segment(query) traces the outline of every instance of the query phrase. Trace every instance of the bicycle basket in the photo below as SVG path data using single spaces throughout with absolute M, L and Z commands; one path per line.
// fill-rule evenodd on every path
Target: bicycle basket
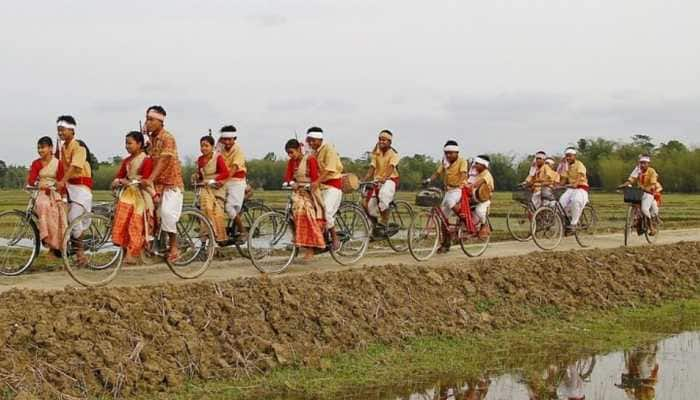
M 644 192 L 639 188 L 626 187 L 623 191 L 624 195 L 624 202 L 627 203 L 637 204 L 641 204 L 642 197 Z
M 430 188 L 419 191 L 416 195 L 415 202 L 416 206 L 427 207 L 432 207 L 441 205 L 443 195 L 442 190 L 435 188 Z
M 512 199 L 519 202 L 526 204 L 530 202 L 531 201 L 532 193 L 530 190 L 522 189 L 518 189 L 520 190 L 514 190 L 512 194 Z

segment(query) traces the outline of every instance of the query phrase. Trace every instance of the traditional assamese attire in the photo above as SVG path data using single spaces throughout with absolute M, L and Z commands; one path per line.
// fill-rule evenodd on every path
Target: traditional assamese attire
M 460 157 L 457 160 L 451 163 L 444 159 L 438 168 L 435 174 L 442 176 L 444 185 L 446 191 L 442 203 L 442 209 L 446 217 L 448 217 L 453 214 L 453 208 L 460 202 L 462 195 L 462 189 L 467 180 L 462 176 L 469 171 L 468 161 Z
M 48 248 L 57 250 L 61 248 L 63 237 L 67 224 L 66 205 L 61 196 L 55 189 L 56 182 L 62 180 L 64 176 L 63 164 L 57 158 L 52 158 L 45 166 L 40 158 L 34 161 L 31 165 L 27 180 L 27 184 L 31 186 L 37 185 L 41 190 L 37 194 L 34 208 L 37 218 L 40 239 Z
M 659 214 L 659 205 L 661 202 L 661 193 L 663 188 L 659 181 L 658 173 L 652 167 L 648 167 L 646 171 L 642 171 L 640 167 L 636 167 L 630 175 L 628 179 L 631 184 L 637 183 L 638 187 L 644 191 L 641 202 L 641 211 L 646 217 L 651 218 Z
M 477 183 L 482 182 L 473 191 L 473 200 L 475 204 L 473 213 L 472 214 L 473 223 L 476 225 L 481 224 L 486 222 L 487 214 L 491 204 L 492 195 L 495 188 L 494 178 L 488 169 L 484 169 L 475 176 L 474 182 Z
M 129 256 L 136 257 L 141 254 L 153 232 L 154 226 L 155 209 L 152 197 L 155 193 L 154 187 L 143 188 L 129 185 L 125 187 L 120 196 L 116 205 L 112 233 L 113 243 L 124 248 Z M 115 179 L 126 179 L 130 181 L 140 181 L 150 178 L 153 168 L 153 160 L 143 152 L 128 157 L 122 161 L 120 168 Z
M 223 241 L 227 239 L 226 224 L 226 215 L 224 210 L 227 188 L 225 184 L 229 178 L 229 170 L 223 156 L 216 151 L 210 157 L 200 156 L 197 163 L 199 176 L 202 182 L 206 184 L 201 190 L 200 195 L 200 208 L 209 219 L 213 226 L 216 240 Z M 208 184 L 216 182 L 221 185 L 218 189 L 209 186 Z
M 562 160 L 564 167 L 560 166 L 564 172 L 561 176 L 562 184 L 571 185 L 574 187 L 567 188 L 559 200 L 561 205 L 566 211 L 570 219 L 571 225 L 577 225 L 582 214 L 583 210 L 588 202 L 589 198 L 588 194 L 589 188 L 586 168 L 581 161 L 576 160 L 570 165 L 567 160 Z
M 369 191 L 367 205 L 369 214 L 374 217 L 379 217 L 380 213 L 386 211 L 394 199 L 399 182 L 399 174 L 397 168 L 400 158 L 396 150 L 391 147 L 385 151 L 381 151 L 378 147 L 372 152 L 371 159 L 371 165 L 374 169 L 374 174 L 373 178 L 382 177 L 388 178 L 380 187 L 377 196 L 374 196 L 374 190 Z M 393 168 L 392 174 L 388 172 Z
M 324 141 L 320 147 L 315 152 L 315 157 L 318 163 L 319 169 L 319 175 L 327 173 L 327 179 L 321 183 L 321 194 L 323 201 L 325 212 L 325 218 L 328 229 L 334 227 L 335 217 L 342 201 L 342 184 L 341 175 L 343 171 L 343 166 L 340 157 L 335 149 L 331 144 Z
M 292 194 L 292 207 L 295 229 L 295 244 L 300 247 L 325 248 L 324 230 L 325 216 L 324 203 L 320 190 L 307 190 L 299 187 Z M 293 181 L 300 185 L 309 184 L 319 178 L 319 167 L 316 158 L 312 155 L 307 154 L 300 160 L 291 158 L 288 162 L 284 182 L 289 183 Z
M 542 205 L 542 198 L 543 192 L 550 192 L 545 195 L 551 195 L 551 190 L 554 185 L 559 182 L 559 176 L 549 164 L 544 163 L 540 168 L 535 165 L 534 171 L 527 177 L 526 182 L 531 185 L 533 194 L 532 197 L 532 202 L 536 209 Z
M 245 198 L 247 170 L 245 160 L 245 156 L 239 144 L 235 143 L 228 152 L 223 146 L 219 151 L 224 160 L 227 167 L 231 174 L 225 186 L 226 199 L 225 200 L 225 209 L 230 219 L 234 219 L 240 212 Z M 221 135 L 223 136 L 226 132 Z
M 173 136 L 163 128 L 157 135 L 152 135 L 148 148 L 148 153 L 153 160 L 154 166 L 165 156 L 169 156 L 165 162 L 159 176 L 155 179 L 154 184 L 156 193 L 161 199 L 158 213 L 160 218 L 161 230 L 170 233 L 177 233 L 177 222 L 179 221 L 182 211 L 184 186 L 179 157 L 175 140 Z
M 91 168 L 88 160 L 87 150 L 79 144 L 77 140 L 74 138 L 69 141 L 64 142 L 60 151 L 60 157 L 65 173 L 69 172 L 71 168 L 76 168 L 79 173 L 69 179 L 66 186 L 69 201 L 68 212 L 68 223 L 72 222 L 83 214 L 91 212 L 92 208 L 92 201 L 93 197 L 92 192 L 93 182 L 91 172 Z M 79 225 L 75 225 L 70 235 L 74 238 L 78 238 L 82 235 L 83 231 L 89 228 L 90 224 L 90 220 L 85 220 Z

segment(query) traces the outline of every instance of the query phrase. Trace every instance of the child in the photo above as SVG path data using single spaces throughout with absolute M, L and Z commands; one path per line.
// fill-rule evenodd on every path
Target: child
M 113 242 L 126 250 L 125 262 L 132 265 L 137 263 L 153 230 L 154 212 L 153 196 L 155 195 L 155 190 L 152 185 L 145 185 L 141 182 L 149 178 L 153 169 L 153 161 L 144 151 L 144 137 L 142 133 L 137 131 L 132 131 L 126 135 L 126 149 L 130 156 L 122 161 L 121 166 L 112 184 L 113 190 L 119 187 L 123 188 L 116 207 L 112 235 Z

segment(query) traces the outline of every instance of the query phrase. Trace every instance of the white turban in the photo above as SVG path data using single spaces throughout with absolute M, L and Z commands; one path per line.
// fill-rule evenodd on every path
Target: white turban
M 576 149 L 572 148 L 567 148 L 565 151 L 565 155 L 569 155 L 571 154 L 576 155 L 577 153 Z
M 479 157 L 475 157 L 473 161 L 486 167 L 487 169 L 489 166 L 489 161 L 483 158 Z
M 307 138 L 320 139 L 324 139 L 323 132 L 313 131 L 307 133 Z

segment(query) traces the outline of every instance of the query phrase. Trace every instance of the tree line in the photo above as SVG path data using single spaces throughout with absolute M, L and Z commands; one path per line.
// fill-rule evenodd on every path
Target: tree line
M 650 154 L 652 158 L 652 165 L 659 173 L 666 192 L 700 192 L 700 175 L 695 171 L 700 171 L 700 148 L 691 148 L 678 140 L 672 140 L 665 143 L 655 143 L 651 137 L 644 135 L 636 135 L 627 141 L 616 141 L 603 138 L 579 139 L 574 146 L 578 151 L 578 157 L 587 167 L 590 185 L 601 190 L 611 191 L 627 177 L 634 167 L 640 154 Z M 491 161 L 491 171 L 499 191 L 511 190 L 526 177 L 532 160 L 532 155 L 520 156 L 502 153 L 489 154 Z M 279 158 L 273 153 L 268 153 L 264 158 L 247 160 L 249 182 L 254 188 L 272 190 L 280 188 L 286 167 L 286 159 Z M 422 154 L 402 157 L 398 167 L 400 174 L 400 189 L 410 191 L 419 189 L 422 179 L 431 175 L 441 161 Z M 96 190 L 107 190 L 122 161 L 122 157 L 112 157 L 111 159 L 97 162 L 92 172 Z M 28 166 L 8 165 L 0 159 L 0 189 L 20 188 L 24 185 L 28 171 Z M 366 172 L 369 164 L 369 151 L 361 157 L 355 159 L 342 157 L 345 171 L 356 173 L 362 178 Z M 189 178 L 195 171 L 195 160 L 187 157 L 183 162 L 183 175 L 189 190 L 190 186 Z

